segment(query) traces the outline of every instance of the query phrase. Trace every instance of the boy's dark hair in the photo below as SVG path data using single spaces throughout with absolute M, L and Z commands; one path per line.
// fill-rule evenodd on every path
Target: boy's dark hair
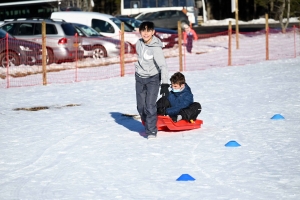
M 154 30 L 154 23 L 149 21 L 144 21 L 146 22 L 142 22 L 139 27 L 139 31 L 150 30 Z
M 182 73 L 178 72 L 177 72 L 173 74 L 170 79 L 171 84 L 178 84 L 180 85 L 185 84 L 185 77 Z

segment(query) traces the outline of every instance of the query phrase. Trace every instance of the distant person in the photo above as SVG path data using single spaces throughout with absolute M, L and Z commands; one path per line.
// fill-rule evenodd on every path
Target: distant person
M 187 10 L 183 5 L 182 12 L 187 15 Z
M 136 46 L 136 51 L 138 56 L 138 60 L 135 64 L 135 77 L 137 109 L 142 121 L 144 122 L 145 127 L 145 131 L 148 139 L 156 138 L 157 133 L 157 115 L 156 102 L 158 95 L 160 84 L 162 81 L 160 92 L 162 96 L 168 97 L 169 93 L 168 74 L 168 70 L 165 58 L 162 49 L 163 45 L 161 41 L 154 35 L 155 31 L 153 22 L 145 21 L 140 24 L 139 29 L 142 38 L 137 41 Z
M 199 11 L 197 7 L 195 5 L 194 10 L 195 21 L 194 26 L 197 27 L 198 27 L 198 19 Z
M 185 24 L 183 26 L 184 30 L 183 35 L 183 40 L 187 50 L 187 52 L 192 53 L 193 44 L 193 40 L 198 40 L 198 37 L 196 33 L 189 25 Z
M 160 98 L 157 102 L 157 111 L 158 115 L 169 115 L 171 119 L 175 122 L 177 122 L 181 120 L 194 121 L 200 113 L 201 111 L 201 107 L 200 103 L 196 102 L 194 102 L 193 95 L 190 88 L 186 82 L 185 77 L 182 73 L 178 72 L 176 72 L 170 78 L 172 90 L 171 91 L 168 98 L 164 97 Z

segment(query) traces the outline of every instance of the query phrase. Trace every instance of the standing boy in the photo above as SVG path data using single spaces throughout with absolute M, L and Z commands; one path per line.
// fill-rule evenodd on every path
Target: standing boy
M 157 134 L 157 129 L 156 125 L 157 121 L 157 113 L 156 102 L 160 85 L 160 81 L 162 81 L 161 87 L 160 94 L 167 97 L 169 95 L 168 72 L 166 63 L 162 49 L 163 45 L 161 41 L 155 36 L 154 23 L 146 21 L 147 22 L 142 22 L 139 28 L 139 31 L 142 37 L 136 44 L 136 49 L 138 57 L 138 60 L 135 64 L 136 93 L 137 109 L 142 120 L 145 124 L 145 130 L 148 139 L 155 138 Z

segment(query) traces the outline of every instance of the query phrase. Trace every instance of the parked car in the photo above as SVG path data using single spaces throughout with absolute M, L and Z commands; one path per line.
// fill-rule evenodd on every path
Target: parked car
M 42 45 L 33 42 L 21 40 L 15 38 L 4 30 L 0 29 L 0 67 L 7 67 L 7 63 L 9 67 L 13 66 L 17 66 L 21 64 L 29 65 L 38 64 L 42 63 Z M 6 39 L 6 35 L 8 35 L 8 39 Z
M 189 17 L 180 10 L 163 10 L 161 11 L 154 12 L 142 13 L 134 18 L 138 19 L 138 20 L 142 21 L 152 21 L 155 25 L 157 27 L 173 29 L 177 29 L 178 21 L 182 21 L 180 22 L 183 23 L 190 24 L 188 18 Z
M 121 41 L 116 39 L 105 37 L 98 33 L 97 31 L 90 27 L 86 25 L 77 23 L 72 23 L 77 30 L 77 31 L 82 38 L 82 44 L 84 51 L 84 56 L 87 57 L 92 57 L 95 59 L 103 58 L 104 57 L 108 57 L 119 56 L 120 54 L 120 47 Z M 125 42 L 125 53 L 134 53 L 134 51 L 130 44 L 127 42 Z
M 82 11 L 80 8 L 76 7 L 61 7 L 60 10 L 63 11 Z
M 178 43 L 178 32 L 175 30 L 163 28 L 155 27 L 155 34 L 162 42 L 164 46 L 164 48 L 171 48 L 176 44 Z M 143 21 L 138 20 L 134 18 L 128 17 L 118 17 L 118 19 L 119 19 L 128 25 L 137 30 L 142 22 Z
M 51 18 L 54 19 L 62 19 L 68 22 L 77 23 L 83 24 L 91 27 L 104 36 L 109 37 L 116 39 L 120 38 L 121 25 L 121 21 L 117 18 L 111 15 L 99 13 L 97 12 L 87 12 L 69 11 L 67 12 L 54 12 L 51 14 Z M 139 33 L 129 27 L 125 25 L 124 30 L 125 33 L 124 36 L 125 41 L 129 42 L 133 45 L 137 44 L 136 43 L 140 38 L 140 37 Z
M 42 21 L 46 21 L 46 46 L 51 48 L 52 51 L 48 52 L 49 59 L 49 63 L 55 62 L 58 63 L 66 61 L 73 61 L 77 58 L 83 58 L 83 50 L 81 46 L 81 38 L 79 37 L 75 38 L 76 30 L 72 24 L 61 20 L 59 21 L 55 21 L 51 19 L 16 19 L 18 20 L 6 21 L 0 27 L 0 28 L 6 31 L 18 39 L 21 39 L 31 41 L 42 44 Z

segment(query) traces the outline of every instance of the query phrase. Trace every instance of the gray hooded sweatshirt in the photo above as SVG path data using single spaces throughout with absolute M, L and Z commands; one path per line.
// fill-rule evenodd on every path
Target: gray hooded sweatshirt
M 161 73 L 161 77 L 162 83 L 168 83 L 168 71 L 164 55 L 162 49 L 163 45 L 161 41 L 155 36 L 153 36 L 152 39 L 149 44 L 144 44 L 143 39 L 139 39 L 136 44 L 136 49 L 138 57 L 138 61 L 135 64 L 135 71 L 138 76 L 142 78 L 147 78 L 155 75 L 159 73 Z

